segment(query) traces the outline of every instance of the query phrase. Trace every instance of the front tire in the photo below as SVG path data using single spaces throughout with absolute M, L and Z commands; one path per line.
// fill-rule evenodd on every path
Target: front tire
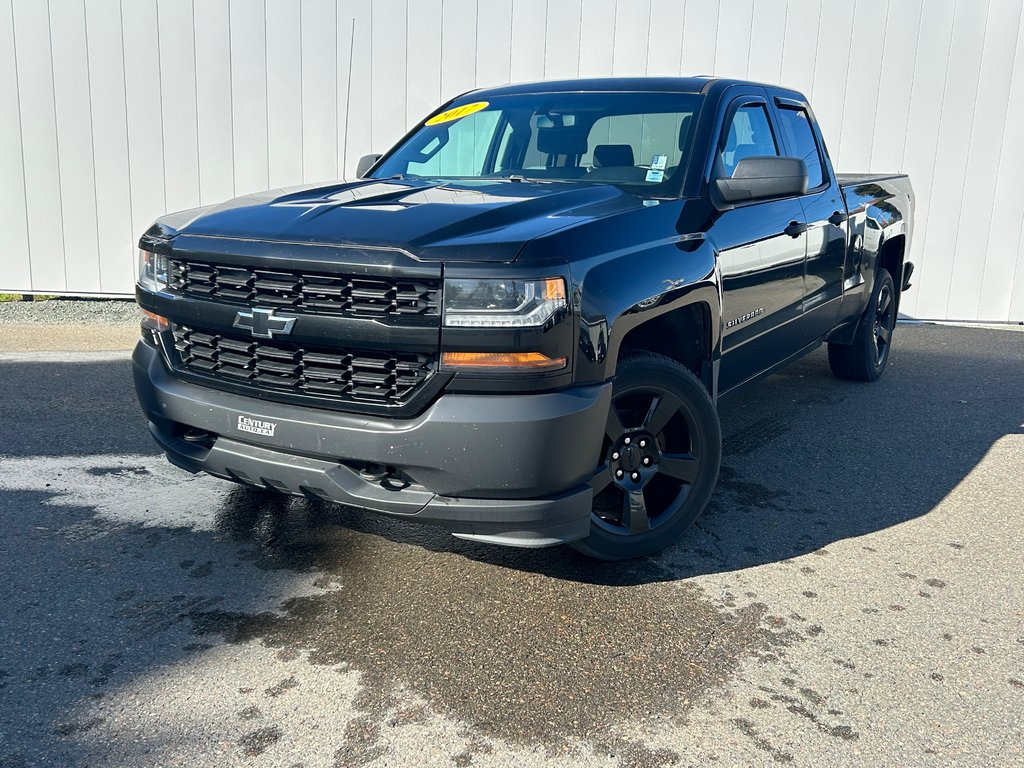
M 870 382 L 877 380 L 885 370 L 889 357 L 891 341 L 896 319 L 896 295 L 892 277 L 886 269 L 879 269 L 868 306 L 859 324 L 852 345 L 828 344 L 828 354 L 830 367 L 834 375 L 841 379 Z
M 707 390 L 692 372 L 669 357 L 640 351 L 623 357 L 618 365 L 604 442 L 601 453 L 602 461 L 592 481 L 594 496 L 590 535 L 571 546 L 591 557 L 607 560 L 631 559 L 657 553 L 679 540 L 705 509 L 716 484 L 721 458 L 721 435 L 717 411 Z

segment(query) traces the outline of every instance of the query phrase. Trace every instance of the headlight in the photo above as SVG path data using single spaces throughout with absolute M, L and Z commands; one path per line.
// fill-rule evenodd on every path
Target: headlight
M 506 328 L 543 326 L 555 316 L 567 311 L 566 286 L 563 278 L 549 278 L 540 280 L 470 279 L 445 279 L 443 295 L 443 323 L 449 327 L 495 327 Z
M 155 292 L 160 292 L 167 289 L 168 277 L 168 256 L 140 250 L 139 255 L 138 284 L 145 289 Z

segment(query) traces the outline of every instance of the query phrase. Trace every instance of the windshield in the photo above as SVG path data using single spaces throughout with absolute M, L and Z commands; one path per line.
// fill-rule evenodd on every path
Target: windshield
M 372 178 L 383 179 L 396 177 L 447 180 L 464 179 L 547 180 L 612 184 L 650 195 L 666 194 L 685 170 L 695 116 L 703 98 L 697 94 L 650 92 L 575 92 L 499 96 L 481 100 L 468 95 L 425 122 L 416 133 L 391 153 L 372 174 Z

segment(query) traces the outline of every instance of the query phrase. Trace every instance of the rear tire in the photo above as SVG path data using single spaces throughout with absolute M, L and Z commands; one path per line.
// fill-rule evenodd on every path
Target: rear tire
M 868 306 L 860 320 L 852 345 L 828 344 L 828 356 L 831 369 L 834 375 L 841 379 L 869 382 L 878 380 L 887 366 L 896 318 L 896 294 L 892 277 L 887 270 L 879 268 Z
M 707 390 L 692 372 L 671 358 L 645 351 L 623 356 L 618 365 L 601 459 L 593 480 L 594 496 L 590 535 L 570 545 L 587 556 L 605 560 L 623 560 L 654 554 L 677 542 L 702 513 L 715 489 L 721 458 L 721 435 L 717 410 Z

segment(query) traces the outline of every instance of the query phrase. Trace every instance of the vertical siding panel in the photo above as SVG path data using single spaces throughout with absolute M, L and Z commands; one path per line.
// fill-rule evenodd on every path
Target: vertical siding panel
M 786 14 L 784 47 L 782 55 L 781 81 L 784 86 L 800 91 L 811 99 L 817 54 L 822 0 L 789 0 Z
M 885 22 L 889 8 L 889 0 L 858 0 L 855 10 L 849 60 L 850 64 L 845 83 L 845 96 L 841 117 L 842 122 L 838 127 L 840 137 L 837 152 L 837 159 L 841 158 L 843 168 L 867 169 L 870 163 L 872 136 L 874 128 L 875 107 L 880 91 L 880 74 L 883 56 L 879 56 L 880 42 L 880 29 L 883 46 L 885 39 Z
M 441 0 L 425 0 L 408 4 L 407 36 L 414 54 L 404 59 L 406 84 L 406 111 L 403 129 L 407 129 L 430 113 L 441 101 L 440 86 L 441 52 Z M 507 43 L 508 33 L 506 29 L 504 37 Z M 486 53 L 486 45 L 480 49 Z M 481 10 L 488 6 L 486 2 Z
M 680 71 L 684 76 L 707 75 L 714 74 L 716 67 L 715 57 L 717 44 L 720 3 L 716 0 L 697 0 L 686 4 L 685 9 L 681 65 Z
M 166 201 L 168 210 L 175 211 L 197 206 L 200 200 L 199 183 L 198 121 L 196 99 L 195 45 L 192 3 L 173 0 L 158 0 L 159 52 L 164 136 Z
M 406 0 L 375 0 L 374 8 L 375 19 L 386 23 L 374 23 L 371 42 L 371 62 L 374 90 L 374 106 L 372 116 L 372 145 L 384 151 L 405 133 L 406 126 L 406 61 L 407 39 Z M 414 52 L 413 57 L 418 58 Z
M 267 101 L 269 149 L 268 153 L 269 183 L 272 188 L 301 184 L 303 171 L 302 82 L 301 29 L 300 24 L 301 6 L 288 0 L 267 0 L 266 8 L 267 60 Z
M 1024 212 L 1024 131 L 1021 97 L 1024 86 L 1024 55 L 1021 36 L 1022 14 L 1020 5 L 1010 0 L 1000 0 L 992 5 L 978 86 L 979 90 L 972 132 L 971 149 L 965 180 L 947 314 L 949 318 L 1009 321 L 1014 271 Z
M 1016 266 L 1011 278 L 1012 290 L 1010 299 L 1009 320 L 1016 323 L 1024 323 L 1024 235 L 1018 245 Z M 999 278 L 1005 280 L 1005 275 Z
M 337 173 L 337 139 L 338 99 L 336 58 L 337 54 L 337 7 L 333 0 L 305 0 L 301 7 L 301 40 L 303 180 L 309 182 L 335 179 Z M 385 107 L 389 97 L 385 93 L 380 106 Z
M 946 316 L 948 294 L 952 273 L 954 256 L 953 247 L 960 215 L 971 140 L 971 130 L 977 97 L 977 88 L 986 33 L 986 9 L 989 3 L 957 4 L 954 21 L 948 72 L 938 133 L 938 145 L 934 161 L 936 168 L 931 189 L 930 212 L 924 246 L 927 268 L 923 269 L 918 283 L 921 298 L 917 308 L 922 318 L 942 318 Z
M 477 27 L 476 84 L 481 87 L 503 84 L 509 82 L 511 61 L 512 15 L 512 0 L 486 0 L 478 5 Z M 420 5 L 414 2 L 413 6 Z
M 349 20 L 351 71 L 345 84 L 345 97 L 347 104 L 343 125 L 339 125 L 339 135 L 343 140 L 338 152 L 344 154 L 341 177 L 354 178 L 359 158 L 367 153 L 384 151 L 388 148 L 375 145 L 371 139 L 371 116 L 374 103 L 373 90 L 373 74 L 370 65 L 370 46 L 373 26 L 377 23 L 387 25 L 387 20 L 374 15 L 370 0 L 343 0 L 338 13 Z M 354 21 L 354 39 L 351 35 Z
M 918 299 L 927 268 L 926 263 L 925 244 L 930 213 L 930 197 L 936 164 L 936 155 L 943 95 L 946 83 L 947 66 L 955 6 L 955 0 L 930 0 L 922 18 L 918 39 L 906 134 L 904 144 L 902 170 L 910 174 L 916 195 L 915 226 L 916 235 L 911 244 L 911 257 L 918 271 L 912 287 L 901 299 L 901 311 L 911 316 L 918 317 Z
M 720 17 L 717 27 L 715 57 L 715 74 L 722 77 L 745 78 L 748 71 L 752 31 L 752 22 L 754 10 L 753 0 L 732 0 L 719 8 Z
M 200 204 L 211 204 L 233 197 L 235 192 L 234 181 L 231 69 L 231 38 L 228 0 L 194 0 L 194 32 L 196 52 L 196 86 Z
M 844 167 L 840 151 L 840 132 L 842 127 L 844 98 L 850 59 L 850 50 L 853 27 L 854 4 L 844 3 L 826 3 L 822 5 L 813 82 L 809 94 L 815 114 L 821 123 L 824 138 L 832 154 L 832 160 L 841 171 Z
M 100 290 L 104 293 L 126 293 L 131 292 L 135 277 L 135 233 L 132 228 L 131 197 L 128 156 L 128 139 L 124 64 L 122 48 L 122 26 L 119 0 L 91 0 L 85 6 L 87 31 L 95 171 L 96 217 L 101 279 Z
M 579 72 L 581 77 L 597 77 L 611 75 L 611 58 L 609 54 L 614 44 L 616 13 L 615 0 L 584 0 L 581 16 Z
M 229 8 L 230 25 L 231 109 L 233 186 L 236 194 L 245 194 L 269 187 L 266 24 L 265 0 L 255 4 L 250 0 L 231 0 Z
M 878 88 L 874 96 L 871 155 L 866 170 L 884 172 L 896 171 L 903 169 L 903 150 L 908 127 L 909 113 L 919 35 L 923 12 L 922 0 L 897 0 L 889 5 L 884 37 Z
M 539 34 L 540 20 L 546 19 L 548 0 L 513 0 L 511 46 L 511 73 L 510 78 L 512 82 L 524 82 L 544 79 L 545 39 L 544 34 Z M 443 47 L 448 47 L 448 41 L 446 36 Z
M 664 76 L 678 76 L 682 49 L 683 24 L 685 7 L 685 2 L 678 0 L 652 0 L 649 29 L 649 47 L 647 55 L 646 70 L 649 75 Z
M 476 80 L 476 19 L 477 5 L 476 0 L 443 0 L 442 15 L 441 80 L 441 100 L 446 101 L 474 87 Z M 535 18 L 534 34 L 543 42 L 542 26 Z
M 787 0 L 760 0 L 754 5 L 751 23 L 751 36 L 747 75 L 748 79 L 775 84 L 782 84 L 782 60 L 786 30 L 787 14 Z
M 67 285 L 86 293 L 98 293 L 100 289 L 100 271 L 96 216 L 96 193 L 94 183 L 93 138 L 90 104 L 90 91 L 84 6 L 80 0 L 50 0 L 50 33 L 53 63 L 54 95 L 60 175 L 65 274 Z
M 0 0 L 0 104 L 5 105 L 0 111 L 0 231 L 5 239 L 4 255 L 0 262 L 0 291 L 31 291 L 31 257 L 29 248 L 25 194 L 26 183 L 22 155 L 21 121 L 15 52 L 15 36 L 12 0 Z
M 582 19 L 582 0 L 561 0 L 549 5 L 545 27 L 545 67 L 544 76 L 548 79 L 562 79 L 579 77 L 580 38 Z
M 614 75 L 623 76 L 641 76 L 646 74 L 647 56 L 650 26 L 651 0 L 619 0 L 617 4 L 614 44 L 612 51 L 612 70 Z
M 129 179 L 131 198 L 133 240 L 138 238 L 150 225 L 154 219 L 166 211 L 163 135 L 161 116 L 162 99 L 159 58 L 153 44 L 157 39 L 157 12 L 155 0 L 137 0 L 121 4 L 123 30 L 122 43 L 128 138 Z
M 63 230 L 59 165 L 48 5 L 37 0 L 16 0 L 14 8 L 15 51 L 17 58 L 18 87 L 21 98 L 21 129 L 25 178 L 25 197 L 32 262 L 32 290 L 62 291 L 68 288 L 65 276 Z
M 946 309 L 943 316 L 949 319 L 998 319 L 991 313 L 992 307 L 979 307 L 979 298 L 985 274 L 993 268 L 1007 274 L 1012 268 L 1014 259 L 988 249 L 996 184 L 999 174 L 1004 130 L 1013 61 L 1021 15 L 1020 5 L 1002 0 L 992 0 L 985 33 L 975 107 L 970 132 L 970 145 L 959 207 L 959 222 L 952 248 L 953 258 Z M 1014 218 L 1019 222 L 1024 206 L 1020 206 Z

